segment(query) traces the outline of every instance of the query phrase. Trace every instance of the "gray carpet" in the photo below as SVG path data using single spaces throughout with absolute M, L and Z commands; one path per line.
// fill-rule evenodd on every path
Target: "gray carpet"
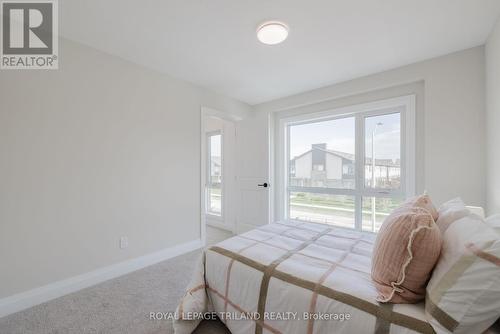
M 75 333 L 124 334 L 150 334 L 173 333 L 171 322 L 166 320 L 149 320 L 149 312 L 165 312 L 174 311 L 190 279 L 195 263 L 200 255 L 200 251 L 195 251 L 129 274 L 45 303 L 0 319 L 0 334 L 71 334 Z M 229 333 L 222 323 L 215 321 L 205 321 L 198 328 L 195 333 L 200 334 L 212 334 Z M 207 242 L 211 244 L 227 238 L 231 234 L 212 228 L 207 228 Z

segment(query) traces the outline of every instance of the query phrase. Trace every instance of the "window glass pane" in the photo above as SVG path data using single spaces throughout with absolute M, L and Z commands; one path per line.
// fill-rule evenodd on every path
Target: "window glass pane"
M 208 187 L 208 192 L 209 204 L 208 211 L 213 214 L 217 214 L 220 215 L 221 213 L 221 190 L 220 188 L 210 187 L 209 189 Z
M 401 122 L 400 117 L 400 113 L 389 114 L 370 117 L 365 117 L 365 187 L 373 188 L 392 189 L 399 189 L 401 184 L 401 158 L 400 149 L 401 139 L 400 126 Z
M 367 197 L 363 197 L 362 202 L 363 215 L 362 228 L 363 231 L 378 232 L 383 222 L 388 215 L 404 201 L 402 199 L 392 198 L 383 198 Z
M 214 135 L 210 137 L 210 162 L 211 160 L 210 168 L 211 184 L 221 183 L 221 135 Z
M 208 200 L 207 211 L 210 213 L 220 215 L 221 213 L 221 207 L 222 199 L 221 195 L 222 175 L 222 137 L 220 134 L 209 136 L 209 142 L 210 148 L 208 181 L 207 196 Z
M 354 203 L 355 201 L 353 196 L 322 194 L 318 194 L 303 192 L 291 192 L 289 199 L 290 210 L 289 217 L 292 219 L 321 223 L 325 223 L 331 225 L 351 228 L 355 227 Z
M 293 186 L 354 189 L 355 185 L 355 175 L 354 171 L 355 161 L 355 121 L 354 117 L 345 118 L 290 126 L 289 131 L 290 136 L 289 159 L 289 185 Z

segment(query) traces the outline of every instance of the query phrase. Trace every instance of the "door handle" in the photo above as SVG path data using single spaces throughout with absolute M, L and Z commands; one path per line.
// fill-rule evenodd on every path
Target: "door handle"
M 259 187 L 262 187 L 267 188 L 269 186 L 267 182 L 266 182 L 262 184 L 258 184 Z

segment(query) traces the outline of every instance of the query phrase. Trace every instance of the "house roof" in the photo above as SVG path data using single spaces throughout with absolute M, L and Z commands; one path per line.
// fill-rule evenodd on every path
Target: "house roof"
M 341 157 L 347 160 L 354 161 L 356 155 L 348 153 L 334 150 L 323 149 L 319 148 L 319 150 L 324 151 L 327 153 Z
M 334 150 L 325 149 L 318 147 L 313 147 L 313 148 L 293 158 L 292 161 L 296 160 L 315 150 L 322 151 L 328 154 L 334 155 L 353 162 L 355 159 L 355 155 L 350 153 L 343 152 Z M 377 166 L 400 167 L 400 159 L 395 160 L 389 159 L 375 159 L 375 163 Z M 371 158 L 367 157 L 366 162 L 367 164 L 371 164 Z

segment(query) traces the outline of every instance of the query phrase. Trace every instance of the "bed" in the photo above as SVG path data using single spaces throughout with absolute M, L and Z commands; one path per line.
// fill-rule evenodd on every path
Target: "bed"
M 226 240 L 205 250 L 196 272 L 176 312 L 174 327 L 177 334 L 190 333 L 201 319 L 217 315 L 233 334 L 290 333 L 435 333 L 425 318 L 424 304 L 381 304 L 376 301 L 377 292 L 370 278 L 371 254 L 376 235 L 367 233 L 319 224 L 290 221 L 273 223 Z

